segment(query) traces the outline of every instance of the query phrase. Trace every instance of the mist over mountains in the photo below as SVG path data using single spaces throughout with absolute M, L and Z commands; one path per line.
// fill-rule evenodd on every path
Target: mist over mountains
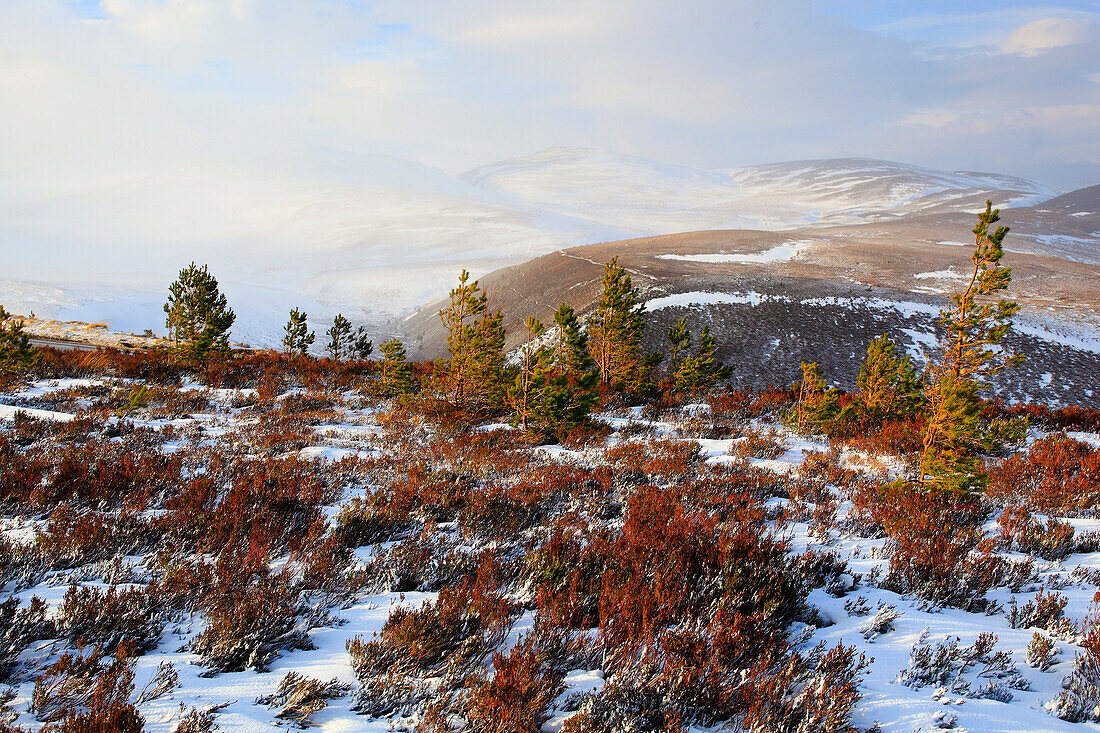
M 445 294 L 462 267 L 478 275 L 575 245 L 689 231 L 732 228 L 768 230 L 896 222 L 903 219 L 976 210 L 989 197 L 998 206 L 1029 206 L 1054 197 L 1057 193 L 1035 182 L 995 174 L 939 171 L 887 161 L 856 159 L 801 161 L 723 170 L 696 169 L 592 149 L 552 148 L 533 155 L 495 163 L 453 176 L 431 167 L 385 156 L 350 158 L 330 154 L 322 165 L 285 166 L 267 173 L 248 168 L 170 171 L 156 177 L 42 200 L 0 199 L 0 240 L 13 255 L 0 282 L 0 301 L 16 312 L 106 322 L 124 331 L 160 330 L 163 294 L 178 268 L 193 260 L 209 263 L 239 315 L 234 337 L 257 346 L 274 344 L 290 306 L 303 306 L 318 324 L 340 310 L 381 330 L 396 331 L 398 317 Z M 1074 251 L 1095 252 L 1095 233 L 1077 231 Z

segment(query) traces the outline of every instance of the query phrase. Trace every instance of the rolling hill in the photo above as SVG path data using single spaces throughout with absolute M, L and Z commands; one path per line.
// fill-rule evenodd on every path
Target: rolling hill
M 839 226 L 814 226 L 783 231 L 715 230 L 633 239 L 566 249 L 483 277 L 481 283 L 490 295 L 490 306 L 503 310 L 511 348 L 519 342 L 523 319 L 530 313 L 549 323 L 556 305 L 565 301 L 584 314 L 598 299 L 603 263 L 615 256 L 631 272 L 651 315 L 647 336 L 651 350 L 663 349 L 663 334 L 676 319 L 685 316 L 695 329 L 710 323 L 722 357 L 738 366 L 734 383 L 755 388 L 794 380 L 800 361 L 819 361 L 837 385 L 852 387 L 866 343 L 881 333 L 890 333 L 918 360 L 929 358 L 935 317 L 969 266 L 967 242 L 974 215 L 947 211 L 914 215 L 886 221 Z M 1012 297 L 1023 305 L 1008 346 L 1028 355 L 1025 366 L 1005 376 L 999 386 L 1005 396 L 1023 400 L 1041 395 L 1048 401 L 1100 405 L 1100 310 L 1100 270 L 1093 232 L 1100 228 L 1100 186 L 1054 198 L 1037 206 L 1004 210 L 1001 219 L 1010 226 L 1005 263 L 1013 267 Z M 404 321 L 411 352 L 422 359 L 443 353 L 444 333 L 435 314 L 443 301 L 422 309 Z

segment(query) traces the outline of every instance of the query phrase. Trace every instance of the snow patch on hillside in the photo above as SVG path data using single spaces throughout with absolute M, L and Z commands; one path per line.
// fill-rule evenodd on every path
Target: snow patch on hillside
M 692 262 L 721 264 L 730 263 L 759 264 L 793 260 L 816 243 L 812 240 L 798 240 L 784 243 L 763 251 L 755 253 L 683 255 L 671 254 L 657 255 L 658 259 L 678 260 Z

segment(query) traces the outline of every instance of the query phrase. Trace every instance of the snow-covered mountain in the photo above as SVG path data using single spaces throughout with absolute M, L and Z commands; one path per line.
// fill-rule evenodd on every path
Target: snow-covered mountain
M 970 211 L 992 196 L 998 206 L 1027 206 L 1053 196 L 1054 192 L 1036 183 L 1017 178 L 992 174 L 939 171 L 887 161 L 852 158 L 788 162 L 726 170 L 701 170 L 662 164 L 646 159 L 587 149 L 553 148 L 533 155 L 486 166 L 462 174 L 462 179 L 489 192 L 511 195 L 516 201 L 616 227 L 636 237 L 696 230 L 738 228 L 772 229 L 883 220 L 915 213 Z
M 435 168 L 386 156 L 307 155 L 270 164 L 165 171 L 154 180 L 121 181 L 110 188 L 42 198 L 0 189 L 0 250 L 5 264 L 0 299 L 10 310 L 50 317 L 104 320 L 124 330 L 161 329 L 163 316 L 157 306 L 177 270 L 193 260 L 210 263 L 239 315 L 234 335 L 253 344 L 274 344 L 291 305 L 304 306 L 317 323 L 339 311 L 377 326 L 446 293 L 462 267 L 478 275 L 574 245 L 665 233 L 722 228 L 784 228 L 893 219 L 917 212 L 971 210 L 988 196 L 1000 204 L 1030 202 L 1054 195 L 1038 184 L 1003 176 L 941 172 L 889 162 L 847 159 L 790 163 L 729 170 L 703 170 L 588 149 L 555 148 L 452 176 Z

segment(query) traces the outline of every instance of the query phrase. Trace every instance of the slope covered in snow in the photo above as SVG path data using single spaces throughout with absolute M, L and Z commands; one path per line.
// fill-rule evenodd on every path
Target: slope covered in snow
M 982 173 L 946 172 L 886 161 L 853 158 L 790 162 L 725 170 L 701 170 L 665 165 L 646 159 L 585 149 L 553 148 L 536 154 L 475 169 L 462 175 L 463 180 L 491 192 L 512 195 L 519 201 L 622 228 L 638 236 L 707 229 L 738 228 L 786 228 L 811 224 L 840 224 L 879 220 L 928 211 L 970 211 L 990 197 L 1000 206 L 1032 204 L 1055 194 L 1041 185 L 1018 178 Z

